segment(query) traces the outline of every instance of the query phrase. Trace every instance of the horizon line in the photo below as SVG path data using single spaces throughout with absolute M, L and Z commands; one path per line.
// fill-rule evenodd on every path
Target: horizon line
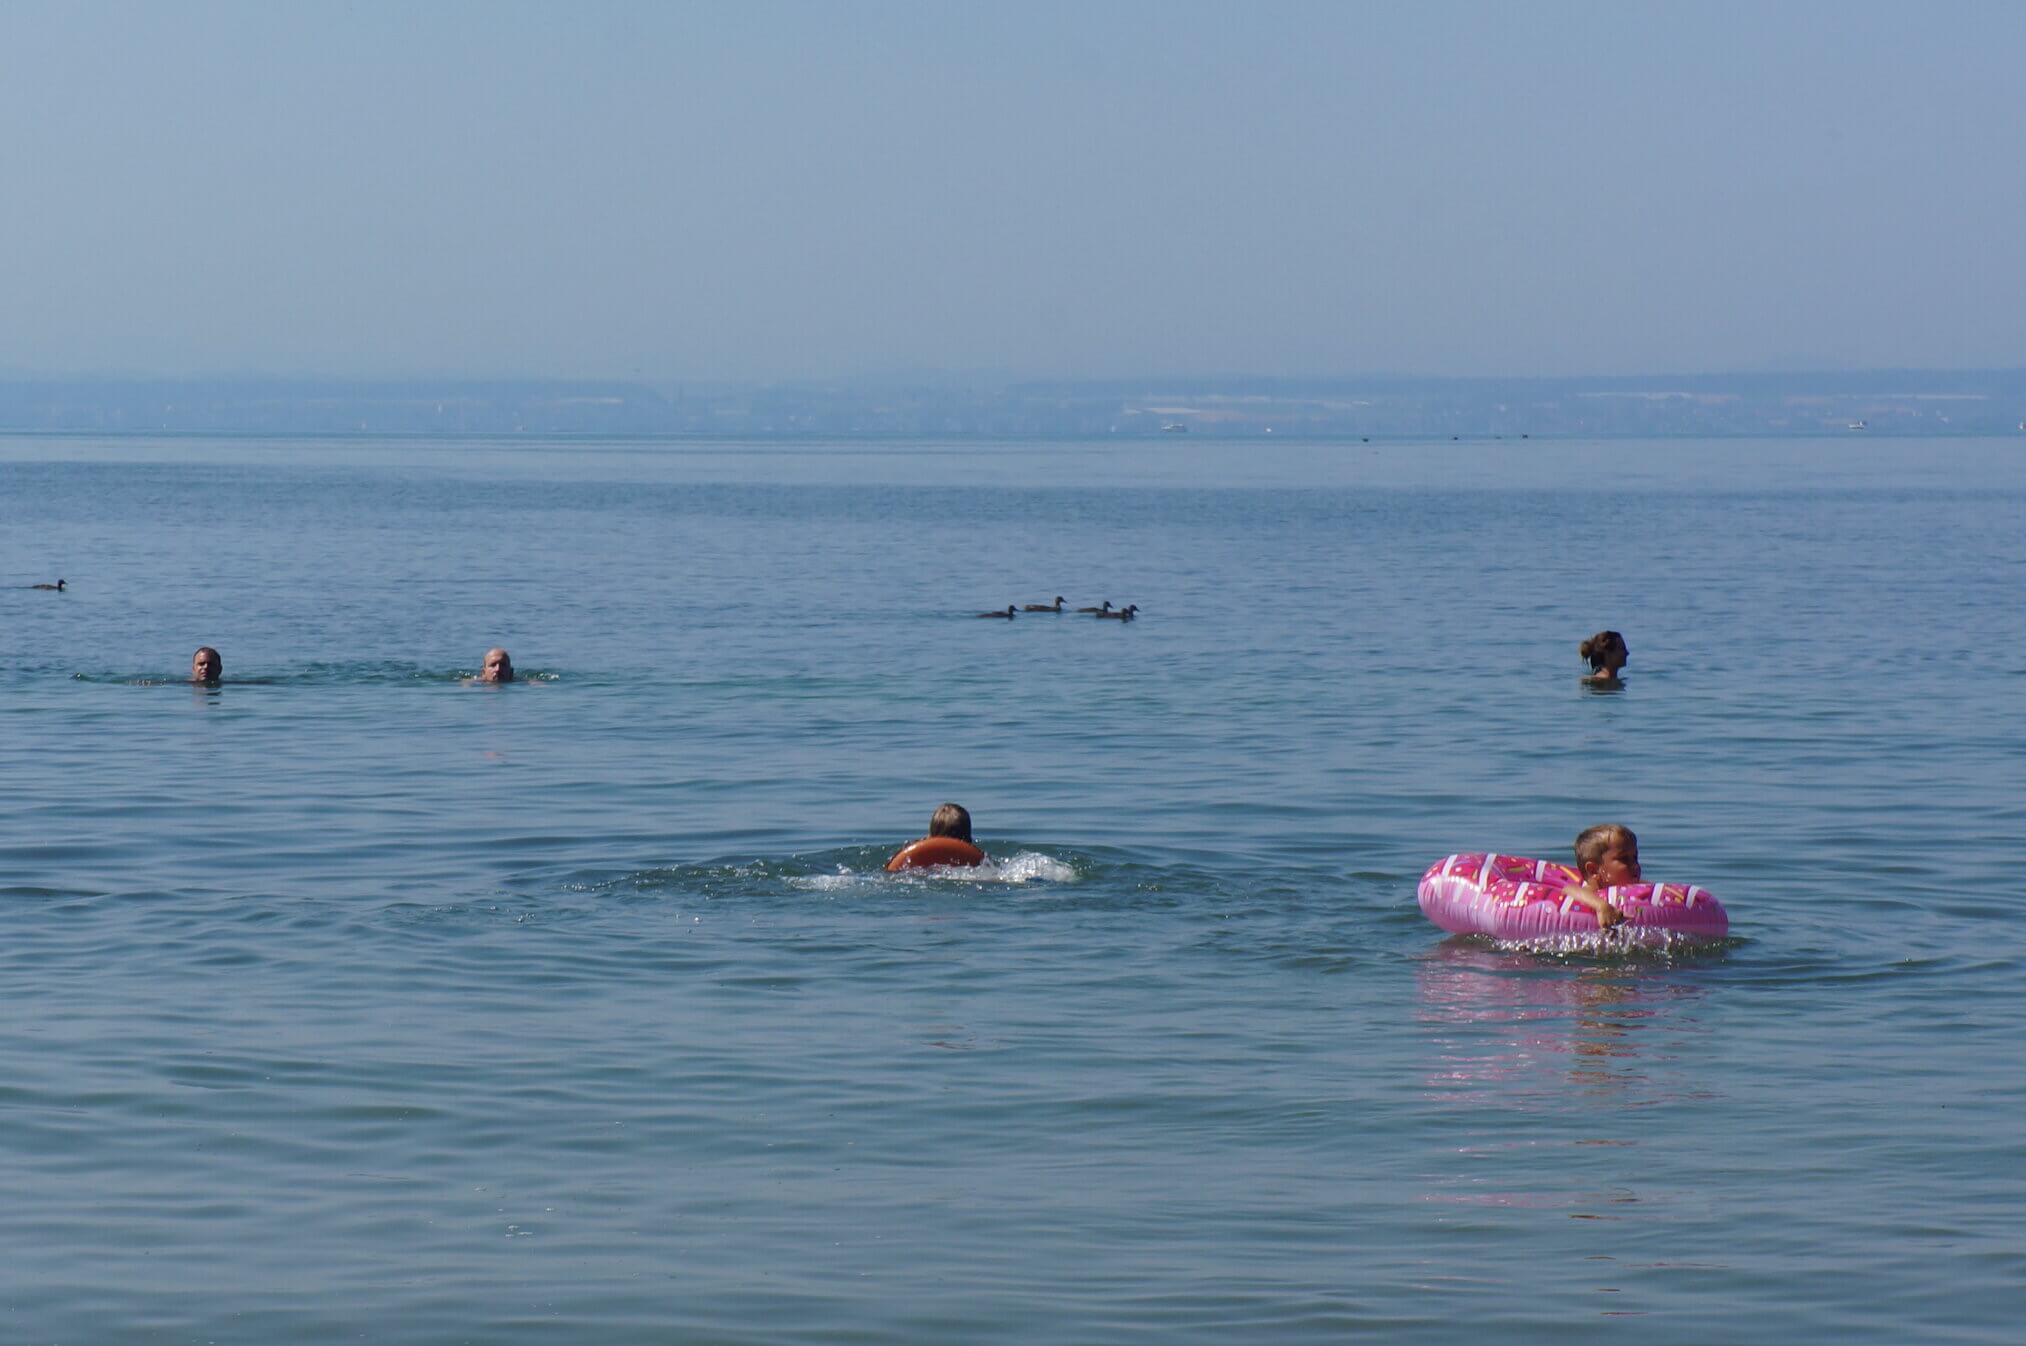
M 2026 376 L 2026 364 L 2016 365 L 1890 365 L 1652 370 L 1627 373 L 1421 373 L 1406 371 L 1363 371 L 1322 374 L 1245 372 L 1061 375 L 955 370 L 914 370 L 836 375 L 735 378 L 604 374 L 458 373 L 363 374 L 251 371 L 170 374 L 137 371 L 41 372 L 0 369 L 0 385 L 67 384 L 319 384 L 337 386 L 512 385 L 658 387 L 779 388 L 937 383 L 1016 387 L 1034 385 L 1209 384 L 1232 383 L 1307 385 L 1368 382 L 1457 383 L 1523 383 L 1874 377 L 1897 376 Z

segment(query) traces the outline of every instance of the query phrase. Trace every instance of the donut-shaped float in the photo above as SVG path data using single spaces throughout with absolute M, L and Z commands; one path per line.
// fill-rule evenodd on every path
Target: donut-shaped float
M 1600 928 L 1595 912 L 1566 893 L 1582 881 L 1577 871 L 1566 864 L 1498 854 L 1460 853 L 1439 860 L 1426 871 L 1417 889 L 1420 910 L 1439 926 L 1454 933 L 1487 935 L 1500 940 L 1528 940 L 1597 935 Z M 1720 939 L 1728 933 L 1728 915 L 1715 896 L 1694 885 L 1645 882 L 1601 888 L 1599 894 L 1626 917 L 1612 929 L 1613 937 L 1658 944 L 1671 938 Z
M 893 856 L 885 866 L 886 872 L 898 872 L 906 869 L 951 866 L 975 867 L 986 862 L 985 854 L 972 844 L 953 837 L 927 837 L 909 844 Z

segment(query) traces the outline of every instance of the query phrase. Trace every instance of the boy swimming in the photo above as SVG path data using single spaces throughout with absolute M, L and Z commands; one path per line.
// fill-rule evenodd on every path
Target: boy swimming
M 937 807 L 932 816 L 928 835 L 905 846 L 889 860 L 885 868 L 889 873 L 907 869 L 940 866 L 976 866 L 984 863 L 987 856 L 973 843 L 971 818 L 966 808 L 947 802 Z

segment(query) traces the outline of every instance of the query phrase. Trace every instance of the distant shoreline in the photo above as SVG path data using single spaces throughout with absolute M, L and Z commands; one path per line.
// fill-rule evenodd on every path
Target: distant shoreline
M 513 441 L 536 445 L 636 445 L 852 447 L 882 444 L 1089 444 L 1112 439 L 1140 443 L 1161 437 L 1149 434 L 856 432 L 716 433 L 485 432 L 262 430 L 41 430 L 0 426 L 0 440 L 161 441 L 352 443 L 363 445 L 386 443 L 482 445 Z M 1830 430 L 1577 432 L 1523 435 L 1410 433 L 1362 435 L 1343 433 L 1205 433 L 1194 439 L 1221 444 L 1267 444 L 1278 442 L 1364 446 L 1419 444 L 1550 444 L 1586 441 L 1653 443 L 1688 440 L 1743 441 L 1763 439 L 1845 441 L 1872 439 L 2026 439 L 2026 431 L 1952 429 L 1855 434 Z
M 1076 441 L 1113 438 L 1493 441 L 1532 438 L 1984 437 L 2026 434 L 2026 370 L 1872 371 L 1539 378 L 1176 378 L 1074 381 L 852 380 L 733 386 L 550 380 L 400 380 L 58 378 L 0 380 L 0 437 L 42 436 L 381 439 L 809 442 L 813 440 Z

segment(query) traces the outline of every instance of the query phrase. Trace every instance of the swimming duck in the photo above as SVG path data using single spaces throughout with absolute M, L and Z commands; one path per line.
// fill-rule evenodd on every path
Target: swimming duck
M 1108 612 L 1100 611 L 1095 615 L 1100 619 L 1110 619 L 1124 621 L 1132 621 L 1137 611 L 1137 604 L 1130 604 L 1123 609 Z
M 1048 612 L 1061 613 L 1064 609 L 1065 599 L 1061 596 L 1057 596 L 1052 604 L 1035 604 L 1023 605 L 1022 610 L 1029 612 Z
M 1016 606 L 1010 603 L 1005 611 L 989 611 L 976 614 L 977 618 L 992 619 L 1011 619 L 1015 616 Z
M 27 587 L 37 590 L 55 591 L 60 592 L 66 589 L 66 581 L 60 577 L 54 584 L 46 583 L 37 583 Z
M 1110 600 L 1105 600 L 1101 607 L 1081 607 L 1075 610 L 1079 613 L 1104 615 L 1111 613 L 1112 605 Z

